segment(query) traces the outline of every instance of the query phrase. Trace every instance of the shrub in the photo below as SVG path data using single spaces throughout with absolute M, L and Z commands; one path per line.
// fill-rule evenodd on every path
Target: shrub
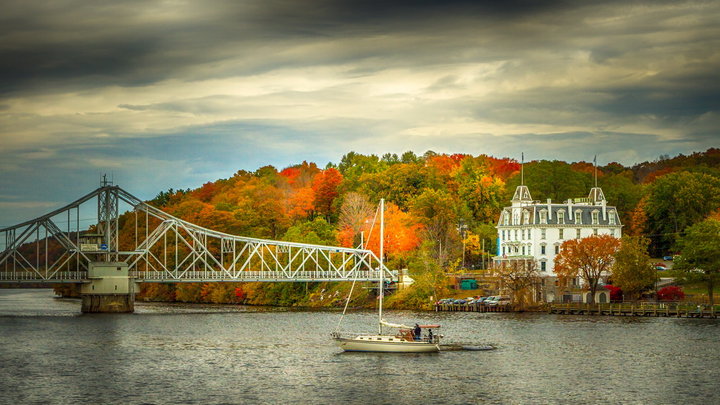
M 613 301 L 622 301 L 623 299 L 623 292 L 621 288 L 613 285 L 605 285 L 604 287 L 608 290 L 610 291 L 610 300 Z
M 681 287 L 677 286 L 667 286 L 658 290 L 657 292 L 659 300 L 666 301 L 675 301 L 684 299 L 685 295 Z

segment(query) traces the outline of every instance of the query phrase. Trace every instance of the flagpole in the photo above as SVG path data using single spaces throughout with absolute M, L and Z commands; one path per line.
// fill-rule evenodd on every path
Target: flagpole
M 384 262 L 383 258 L 384 250 L 384 198 L 381 198 L 380 203 L 380 239 L 379 252 L 380 256 L 379 260 L 380 266 L 380 282 L 379 289 L 380 287 L 379 304 L 379 334 L 382 335 L 382 314 L 384 291 Z

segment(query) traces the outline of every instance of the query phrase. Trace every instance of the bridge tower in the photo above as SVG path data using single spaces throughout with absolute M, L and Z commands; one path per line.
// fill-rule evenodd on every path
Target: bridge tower
M 129 265 L 125 262 L 119 261 L 118 242 L 119 188 L 111 185 L 104 174 L 102 184 L 102 188 L 98 195 L 98 233 L 101 238 L 100 251 L 95 255 L 97 261 L 93 261 L 88 264 L 88 276 L 89 282 L 81 285 L 82 313 L 91 313 L 134 312 L 134 297 L 133 284 L 129 276 Z

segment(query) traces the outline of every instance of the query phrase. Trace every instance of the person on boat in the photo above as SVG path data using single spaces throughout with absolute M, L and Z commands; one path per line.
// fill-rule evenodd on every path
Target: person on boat
M 421 336 L 421 329 L 420 327 L 416 322 L 414 330 L 415 340 L 420 340 Z
M 429 342 L 433 343 L 433 333 L 432 329 L 428 329 L 428 336 Z

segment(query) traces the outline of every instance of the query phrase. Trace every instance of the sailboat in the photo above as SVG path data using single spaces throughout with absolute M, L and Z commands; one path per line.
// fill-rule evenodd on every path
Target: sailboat
M 378 306 L 378 334 L 345 334 L 335 331 L 332 335 L 339 347 L 345 351 L 366 352 L 418 353 L 428 353 L 440 351 L 440 340 L 443 336 L 434 332 L 440 325 L 416 325 L 412 327 L 405 325 L 386 322 L 383 318 L 384 276 L 383 252 L 384 242 L 384 199 L 380 200 L 380 255 L 379 259 L 380 265 L 379 295 Z M 397 330 L 394 334 L 383 333 L 383 326 Z M 423 336 L 422 329 L 427 330 L 427 334 Z M 352 293 L 352 289 L 348 297 L 348 302 Z

